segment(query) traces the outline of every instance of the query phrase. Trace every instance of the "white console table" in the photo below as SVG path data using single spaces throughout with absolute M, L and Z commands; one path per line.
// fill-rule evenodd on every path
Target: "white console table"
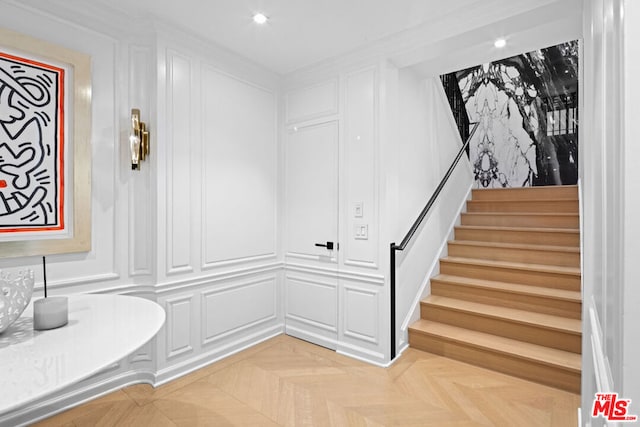
M 69 295 L 69 323 L 61 328 L 44 331 L 33 331 L 32 304 L 26 309 L 24 314 L 7 330 L 0 335 L 0 416 L 91 376 L 129 355 L 156 335 L 166 319 L 164 311 L 157 303 L 137 297 L 113 295 Z

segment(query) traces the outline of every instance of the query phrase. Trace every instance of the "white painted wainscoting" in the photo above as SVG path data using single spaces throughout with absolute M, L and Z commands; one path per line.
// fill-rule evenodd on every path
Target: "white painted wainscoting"
M 157 336 L 157 385 L 284 331 L 280 295 L 282 264 L 277 255 L 278 181 L 278 82 L 275 76 L 227 52 L 169 28 L 159 27 L 156 49 L 158 74 L 158 152 L 156 157 L 157 191 L 157 266 L 157 282 L 155 289 L 158 301 L 167 310 L 167 327 Z
M 279 289 L 280 263 L 275 263 L 270 266 L 264 266 L 257 272 L 245 272 L 229 277 L 214 277 L 186 285 L 177 291 L 168 285 L 165 290 L 159 290 L 158 302 L 164 307 L 167 313 L 167 325 L 157 338 L 157 354 L 158 368 L 155 379 L 155 385 L 164 383 L 257 343 L 263 340 L 282 333 L 283 329 L 280 314 Z
M 92 250 L 88 253 L 47 257 L 50 292 L 54 295 L 78 293 L 116 293 L 139 296 L 156 301 L 167 311 L 167 323 L 152 342 L 97 375 L 23 409 L 0 416 L 0 426 L 26 424 L 128 384 L 144 382 L 158 385 L 285 331 L 282 298 L 283 263 L 279 253 L 278 225 L 279 77 L 226 50 L 205 43 L 159 23 L 138 22 L 114 11 L 76 0 L 28 1 L 0 2 L 0 24 L 4 27 L 87 53 L 92 56 L 92 130 L 93 168 L 92 191 Z M 128 141 L 131 108 L 139 108 L 151 134 L 151 153 L 140 171 L 130 171 Z M 40 258 L 0 260 L 1 269 L 33 268 L 40 278 Z M 37 283 L 34 297 L 40 297 L 41 284 Z
M 385 272 L 388 261 L 381 236 L 380 215 L 380 130 L 381 64 L 374 61 L 354 66 L 336 65 L 332 70 L 314 75 L 293 75 L 285 81 L 283 133 L 287 135 L 283 149 L 284 177 L 283 181 L 284 249 L 284 314 L 287 333 L 378 365 L 389 363 L 388 289 L 385 285 Z M 299 168 L 299 144 L 309 145 L 305 152 L 317 151 L 311 167 Z M 313 246 L 328 241 L 336 243 L 339 248 L 331 251 Z M 320 210 L 325 214 L 316 218 L 317 225 L 304 219 L 317 215 Z M 304 215 L 304 208 L 317 214 Z

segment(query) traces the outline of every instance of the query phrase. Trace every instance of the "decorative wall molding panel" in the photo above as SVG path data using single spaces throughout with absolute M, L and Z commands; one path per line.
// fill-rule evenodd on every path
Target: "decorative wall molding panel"
M 324 116 L 333 115 L 338 113 L 338 101 L 339 97 L 338 90 L 338 78 L 334 78 L 327 81 L 292 90 L 286 93 L 285 98 L 285 112 L 286 122 L 290 124 L 296 122 L 300 122 Z
M 155 384 L 160 384 L 183 375 L 259 342 L 283 332 L 282 287 L 282 263 L 274 263 L 269 265 L 254 267 L 250 266 L 230 272 L 211 275 L 209 279 L 201 278 L 183 283 L 179 281 L 166 284 L 158 294 L 159 302 L 167 307 L 167 323 L 157 338 L 157 367 Z
M 169 125 L 167 129 L 167 156 L 166 173 L 167 179 L 166 194 L 167 230 L 166 234 L 167 248 L 167 274 L 173 274 L 184 273 L 193 271 L 191 255 L 192 206 L 191 190 L 193 185 L 191 177 L 192 171 L 192 147 L 195 143 L 193 139 L 195 137 L 192 105 L 193 83 L 193 64 L 191 58 L 170 49 L 166 51 L 167 69 L 167 117 Z
M 277 318 L 277 279 L 274 275 L 270 277 L 264 277 L 231 285 L 221 286 L 201 293 L 202 331 L 201 342 L 202 347 L 216 342 L 229 335 L 236 334 Z M 234 307 L 233 315 L 225 308 Z
M 202 170 L 201 184 L 202 204 L 202 270 L 237 263 L 265 260 L 276 256 L 277 129 L 276 125 L 277 97 L 273 91 L 219 71 L 208 64 L 203 64 L 201 72 L 200 94 L 201 98 Z M 243 122 L 246 126 L 237 126 Z
M 344 325 L 342 333 L 346 337 L 376 345 L 380 344 L 380 323 L 381 315 L 380 311 L 381 307 L 379 296 L 381 290 L 372 290 L 354 286 L 342 285 L 344 305 L 343 307 L 344 313 Z
M 166 337 L 166 356 L 168 360 L 184 354 L 193 352 L 193 339 L 192 318 L 194 317 L 193 308 L 193 295 L 167 299 L 166 298 L 164 306 L 167 314 Z
M 337 305 L 338 299 L 337 290 L 337 286 L 333 283 L 303 276 L 286 274 L 285 279 L 285 318 L 292 319 L 311 327 L 331 332 L 337 333 Z
M 287 262 L 284 267 L 288 271 L 307 273 L 321 276 L 334 278 L 373 285 L 384 286 L 385 282 L 385 276 L 377 274 L 365 273 L 360 271 L 346 270 L 339 270 L 329 267 L 323 267 Z
M 590 342 L 594 370 L 595 388 L 596 392 L 601 392 L 605 393 L 614 390 L 618 390 L 614 386 L 614 382 L 612 377 L 610 364 L 604 352 L 603 333 L 599 318 L 595 301 L 592 295 L 586 311 L 589 315 L 588 320 L 590 324 L 591 337 L 586 337 Z
M 285 267 L 285 315 L 286 333 L 344 353 L 382 366 L 386 363 L 384 355 L 387 345 L 384 328 L 381 327 L 387 317 L 388 306 L 384 291 L 384 276 L 356 271 L 337 270 L 333 268 L 287 263 Z
M 345 75 L 344 134 L 342 152 L 342 187 L 341 210 L 344 214 L 343 219 L 342 242 L 344 265 L 374 269 L 378 269 L 379 239 L 379 203 L 378 178 L 379 174 L 378 147 L 378 111 L 379 107 L 378 94 L 379 85 L 377 67 L 373 66 Z
M 148 276 L 152 274 L 153 266 L 153 235 L 155 220 L 154 200 L 150 191 L 152 179 L 151 167 L 146 167 L 134 174 L 129 173 L 128 192 L 128 246 L 128 263 L 130 276 Z M 136 45 L 129 45 L 128 53 L 129 76 L 128 81 L 129 95 L 126 107 L 135 106 L 145 112 L 152 112 L 151 98 L 155 88 L 147 77 L 153 70 L 153 51 L 150 46 Z M 150 132 L 154 141 L 156 137 L 154 127 Z
M 214 273 L 211 273 L 193 278 L 179 280 L 163 283 L 159 283 L 155 288 L 156 293 L 160 296 L 165 295 L 169 295 L 193 289 L 194 288 L 226 282 L 230 280 L 244 278 L 269 272 L 279 271 L 283 267 L 283 262 L 272 262 L 272 263 L 261 265 L 254 265 L 238 267 L 232 270 L 227 270 Z

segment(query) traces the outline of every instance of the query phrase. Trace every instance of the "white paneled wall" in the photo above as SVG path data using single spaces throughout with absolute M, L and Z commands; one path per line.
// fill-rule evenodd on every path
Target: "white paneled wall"
M 202 162 L 202 268 L 212 268 L 220 265 L 276 257 L 276 192 L 277 188 L 276 139 L 276 96 L 273 91 L 224 73 L 208 65 L 204 65 L 202 69 Z
M 0 415 L 0 425 L 18 425 L 61 410 L 80 401 L 132 382 L 162 383 L 283 332 L 282 285 L 282 264 L 278 257 L 278 77 L 240 57 L 162 25 L 130 25 L 129 18 L 78 0 L 53 0 L 45 4 L 35 1 L 30 5 L 12 1 L 0 2 L 0 25 L 92 56 L 92 249 L 89 253 L 49 256 L 47 261 L 50 292 L 55 295 L 80 292 L 129 294 L 156 300 L 167 312 L 167 322 L 156 338 L 127 358 L 69 389 L 15 412 Z M 143 121 L 149 125 L 151 136 L 151 155 L 138 172 L 130 169 L 128 143 L 131 108 L 140 108 Z M 0 261 L 2 269 L 32 267 L 40 278 L 40 259 L 35 257 Z M 35 297 L 40 297 L 38 283 Z
M 345 76 L 344 149 L 343 147 L 344 161 L 343 175 L 345 180 L 345 193 L 342 199 L 344 205 L 343 214 L 343 257 L 345 265 L 375 269 L 379 267 L 378 251 L 379 241 L 378 166 L 378 121 L 378 94 L 379 87 L 377 67 L 370 67 L 350 73 Z M 369 236 L 361 236 L 364 226 Z
M 166 236 L 166 252 L 167 256 L 166 271 L 167 275 L 193 271 L 192 232 L 194 225 L 193 217 L 197 213 L 193 206 L 197 202 L 192 196 L 193 188 L 198 184 L 193 174 L 195 156 L 194 152 L 198 145 L 197 132 L 199 123 L 194 116 L 195 110 L 193 96 L 197 90 L 193 69 L 192 58 L 172 50 L 168 50 L 166 55 L 167 87 L 166 147 L 167 161 L 165 165 L 166 177 L 166 203 L 164 207 L 167 213 Z
M 338 289 L 335 277 L 318 275 L 313 273 L 293 272 L 287 271 L 285 278 L 285 300 L 284 305 L 287 333 L 332 349 L 336 348 L 338 329 L 337 323 L 338 319 Z
M 92 71 L 92 157 L 101 159 L 92 163 L 92 249 L 89 253 L 49 256 L 47 260 L 49 283 L 53 294 L 70 290 L 81 291 L 97 287 L 115 286 L 127 272 L 117 256 L 126 247 L 125 233 L 117 229 L 120 213 L 123 206 L 119 185 L 117 186 L 119 166 L 117 160 L 119 151 L 113 142 L 118 138 L 119 126 L 116 113 L 116 101 L 123 93 L 119 91 L 115 67 L 119 41 L 109 35 L 71 26 L 64 21 L 56 20 L 9 2 L 1 2 L 0 7 L 0 26 L 74 50 L 90 55 Z M 39 256 L 0 260 L 0 268 L 7 270 L 22 268 L 33 268 L 36 273 L 36 296 L 40 296 L 41 282 L 41 265 Z M 84 37 L 77 37 L 80 30 Z
M 638 306 L 640 299 L 637 286 L 638 230 L 637 222 L 638 200 L 638 169 L 634 161 L 637 157 L 637 140 L 635 127 L 638 89 L 637 31 L 640 13 L 636 2 L 621 0 L 590 0 L 584 2 L 583 89 L 580 121 L 581 161 L 581 199 L 584 215 L 582 227 L 583 311 L 583 334 L 582 419 L 585 426 L 598 426 L 607 424 L 604 418 L 591 418 L 595 392 L 618 392 L 621 398 L 633 400 L 631 414 L 637 414 L 640 397 L 640 371 L 636 368 L 640 347 L 637 340 Z
M 232 335 L 239 334 L 259 324 L 263 324 L 277 319 L 278 299 L 278 290 L 275 274 L 246 280 L 233 284 L 222 286 L 201 293 L 202 321 L 201 346 L 214 343 Z M 237 315 L 231 316 L 220 307 L 234 307 Z
M 152 166 L 148 163 L 143 165 L 140 171 L 134 174 L 126 167 L 130 152 L 125 148 L 120 153 L 119 160 L 123 168 L 121 172 L 121 179 L 128 181 L 128 216 L 127 220 L 128 228 L 128 268 L 129 276 L 138 280 L 150 281 L 154 271 L 153 255 L 154 251 L 155 199 L 152 192 Z M 121 141 L 126 141 L 127 125 L 127 116 L 130 112 L 130 108 L 137 108 L 141 111 L 142 119 L 148 126 L 153 139 L 155 139 L 155 126 L 153 102 L 154 81 L 148 77 L 153 74 L 155 57 L 152 45 L 129 44 L 126 53 L 128 61 L 128 101 L 119 107 L 122 122 Z M 151 158 L 155 157 L 155 146 L 150 151 Z
M 640 112 L 637 100 L 640 95 L 640 86 L 636 77 L 640 72 L 640 57 L 636 40 L 640 39 L 640 8 L 637 2 L 626 0 L 624 4 L 624 44 L 622 53 L 624 60 L 624 87 L 625 91 L 624 102 L 625 125 L 624 136 L 624 175 L 621 179 L 624 183 L 624 221 L 622 225 L 625 236 L 624 243 L 623 280 L 625 284 L 623 292 L 623 315 L 622 319 L 623 367 L 622 375 L 624 379 L 622 394 L 635 402 L 640 402 L 640 372 L 636 361 L 640 360 L 640 344 L 636 338 L 636 326 L 640 321 L 640 288 L 636 285 L 640 272 L 640 266 L 636 260 L 640 251 L 640 224 L 637 220 L 640 216 L 640 200 L 637 196 L 640 192 L 640 171 L 636 166 L 635 159 L 640 158 L 640 148 L 637 143 L 635 121 Z M 638 414 L 638 404 L 634 403 L 634 414 Z
M 338 102 L 339 98 L 338 85 L 338 78 L 332 78 L 330 80 L 294 89 L 287 92 L 285 96 L 285 115 L 287 123 L 297 123 L 321 117 L 334 115 L 338 113 Z
M 160 27 L 157 44 L 159 149 L 157 176 L 158 208 L 158 240 L 157 251 L 158 275 L 158 302 L 165 307 L 168 317 L 165 333 L 159 334 L 157 352 L 158 382 L 163 382 L 280 332 L 283 320 L 280 307 L 280 264 L 277 258 L 277 208 L 278 168 L 277 121 L 278 99 L 276 77 L 250 63 L 237 59 L 230 61 L 227 52 L 196 40 L 185 34 Z
M 319 73 L 300 83 L 295 75 L 285 82 L 285 124 L 291 135 L 285 147 L 285 186 L 284 203 L 286 215 L 285 266 L 285 306 L 286 332 L 347 354 L 381 365 L 388 363 L 388 296 L 385 290 L 384 267 L 381 262 L 384 250 L 380 234 L 380 177 L 379 122 L 381 84 L 379 63 L 371 62 L 363 66 L 351 67 L 338 66 L 329 73 Z M 330 252 L 314 252 L 309 242 L 322 242 L 334 237 L 328 232 L 314 234 L 315 230 L 326 226 L 330 221 L 304 209 L 313 203 L 303 199 L 318 196 L 318 191 L 323 191 L 323 209 L 338 220 L 338 249 Z M 300 157 L 296 152 L 298 138 L 314 146 L 304 151 L 320 150 L 313 156 L 318 161 L 305 169 L 320 189 L 315 191 L 299 188 L 295 163 L 291 164 L 289 159 Z M 337 179 L 338 194 L 329 194 L 325 185 L 332 179 Z M 337 137 L 338 157 L 328 157 L 328 148 Z M 313 132 L 313 137 L 303 137 Z M 299 220 L 303 216 L 308 222 Z

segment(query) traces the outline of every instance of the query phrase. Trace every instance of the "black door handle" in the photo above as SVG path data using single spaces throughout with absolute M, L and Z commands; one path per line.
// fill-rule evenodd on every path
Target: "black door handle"
M 318 247 L 324 247 L 329 250 L 333 250 L 334 248 L 334 243 L 329 241 L 324 244 L 319 243 L 315 243 L 315 246 Z

